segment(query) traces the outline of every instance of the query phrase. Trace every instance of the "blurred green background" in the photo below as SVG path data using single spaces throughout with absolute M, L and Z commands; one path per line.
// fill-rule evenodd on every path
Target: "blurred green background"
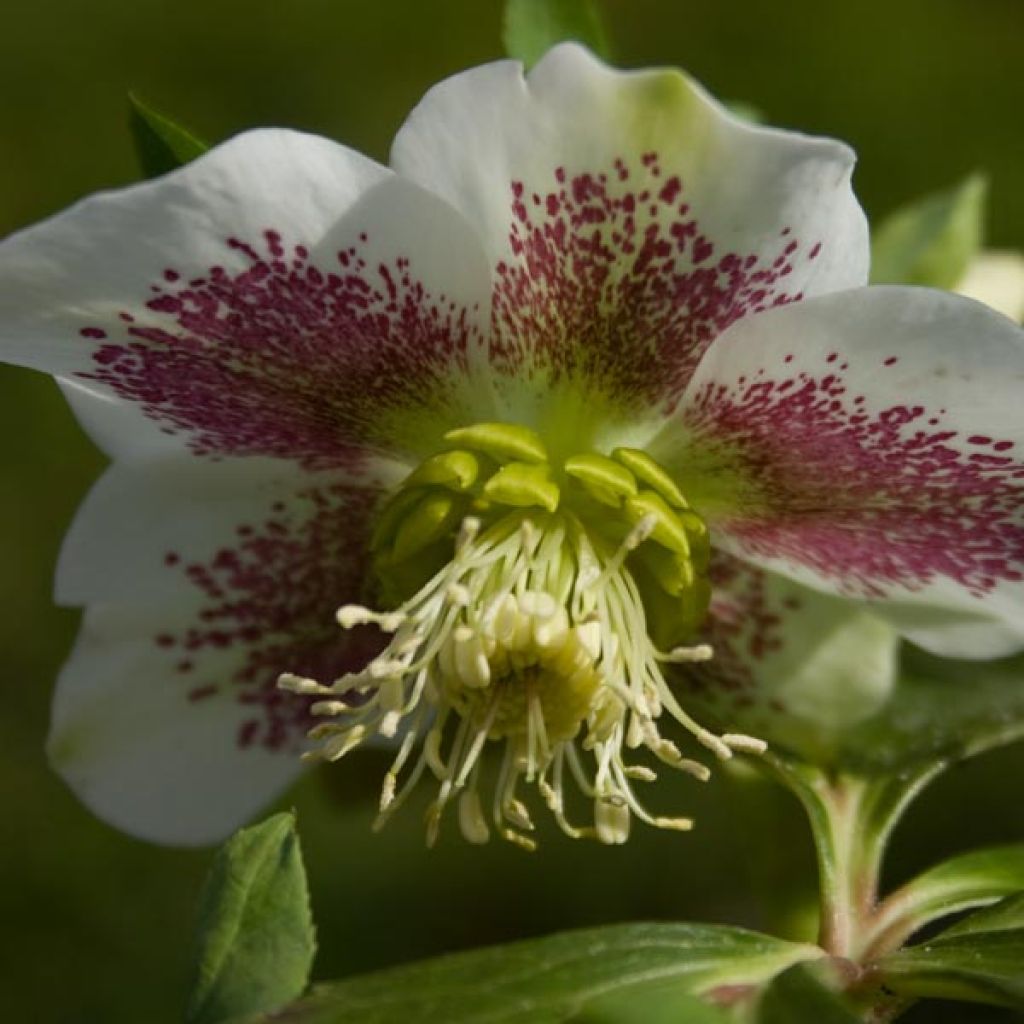
M 500 56 L 498 0 L 391 0 L 377 4 L 335 0 L 89 0 L 36 0 L 7 7 L 0 39 L 0 235 L 55 212 L 82 195 L 137 177 L 125 119 L 129 88 L 214 142 L 254 124 L 279 124 L 320 132 L 381 158 L 404 115 L 431 83 L 459 69 Z M 101 464 L 47 379 L 0 366 L 0 566 L 0 645 L 6 690 L 0 725 L 0 797 L 7 825 L 0 849 L 0 952 L 5 1020 L 60 1024 L 176 1021 L 180 1016 L 192 917 L 209 852 L 158 849 L 132 840 L 91 819 L 48 770 L 43 756 L 51 681 L 71 642 L 77 614 L 50 605 L 50 578 L 61 535 Z M 805 891 L 812 856 L 806 832 L 787 795 L 767 793 L 748 781 L 720 780 L 698 794 L 694 785 L 666 786 L 661 805 L 696 810 L 700 828 L 690 837 L 639 832 L 625 850 L 582 846 L 550 834 L 533 857 L 497 844 L 479 851 L 448 837 L 427 854 L 414 808 L 377 838 L 367 832 L 380 766 L 372 755 L 301 783 L 290 797 L 299 811 L 320 931 L 319 977 L 329 977 L 475 944 L 622 919 L 688 917 L 780 927 L 780 901 Z M 618 61 L 625 66 L 665 63 L 683 65 L 721 97 L 753 104 L 773 123 L 845 138 L 861 153 L 857 190 L 872 216 L 979 168 L 992 175 L 990 243 L 1024 246 L 1020 57 L 1024 35 L 1023 0 L 859 0 L 855 3 L 606 0 Z M 922 801 L 898 836 L 891 864 L 893 880 L 945 855 L 978 843 L 1024 838 L 1021 801 L 1024 754 L 1010 749 L 957 769 Z M 1007 1015 L 935 1006 L 906 1019 L 920 1022 L 1010 1020 Z

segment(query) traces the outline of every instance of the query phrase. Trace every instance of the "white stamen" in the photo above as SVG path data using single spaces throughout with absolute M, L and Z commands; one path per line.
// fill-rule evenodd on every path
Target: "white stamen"
M 392 635 L 384 651 L 361 671 L 343 675 L 327 686 L 304 676 L 284 673 L 278 685 L 295 693 L 329 698 L 312 703 L 311 713 L 337 720 L 316 725 L 308 735 L 320 744 L 307 758 L 336 761 L 373 734 L 402 737 L 397 757 L 382 782 L 377 829 L 401 806 L 426 770 L 437 780 L 437 794 L 427 813 L 427 842 L 436 841 L 447 804 L 456 803 L 459 829 L 469 842 L 485 842 L 490 834 L 479 792 L 481 757 L 489 739 L 504 741 L 504 750 L 490 814 L 498 835 L 525 849 L 535 848 L 530 810 L 515 793 L 520 779 L 535 785 L 563 833 L 619 844 L 627 839 L 632 818 L 666 828 L 685 830 L 691 819 L 651 815 L 636 798 L 630 782 L 652 782 L 658 776 L 648 765 L 624 763 L 626 748 L 640 750 L 703 781 L 711 775 L 708 767 L 687 758 L 657 728 L 663 709 L 720 759 L 766 749 L 760 740 L 739 734 L 715 735 L 696 723 L 679 705 L 663 677 L 661 664 L 697 664 L 713 656 L 709 645 L 679 646 L 663 653 L 650 642 L 643 598 L 626 561 L 652 535 L 657 519 L 645 515 L 615 548 L 596 541 L 572 514 L 560 512 L 535 521 L 513 511 L 487 527 L 470 515 L 459 526 L 454 559 L 395 611 L 380 612 L 353 603 L 339 609 L 336 617 L 345 630 L 371 624 Z M 570 779 L 593 802 L 594 826 L 579 827 L 567 820 L 565 785 Z M 585 770 L 580 751 L 593 755 Z M 407 767 L 418 742 L 423 748 Z
M 767 742 L 748 735 L 727 733 L 720 737 L 733 751 L 758 755 L 764 754 L 768 748 Z

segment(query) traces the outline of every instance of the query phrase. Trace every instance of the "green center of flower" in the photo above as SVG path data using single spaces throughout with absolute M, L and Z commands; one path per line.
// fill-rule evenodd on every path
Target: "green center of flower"
M 373 537 L 375 568 L 386 612 L 348 604 L 337 613 L 343 629 L 370 622 L 391 636 L 387 648 L 361 671 L 328 684 L 285 674 L 279 685 L 298 692 L 321 695 L 312 712 L 330 719 L 312 730 L 313 758 L 336 760 L 373 734 L 403 737 L 382 791 L 380 823 L 401 804 L 426 770 L 440 787 L 428 814 L 428 841 L 434 842 L 445 806 L 456 799 L 461 830 L 468 841 L 485 842 L 490 832 L 480 794 L 481 754 L 488 741 L 504 741 L 504 754 L 494 784 L 490 820 L 504 838 L 531 849 L 533 823 L 516 790 L 520 779 L 534 783 L 565 833 L 616 843 L 626 840 L 632 814 L 656 826 L 687 829 L 690 819 L 653 817 L 636 796 L 633 783 L 656 777 L 648 766 L 626 763 L 626 751 L 644 748 L 656 758 L 705 780 L 707 767 L 686 758 L 657 728 L 663 709 L 720 758 L 764 747 L 751 737 L 712 734 L 688 717 L 665 683 L 662 664 L 706 660 L 713 652 L 692 640 L 708 606 L 708 531 L 664 469 L 642 451 L 620 447 L 607 455 L 582 452 L 554 465 L 538 435 L 521 425 L 486 422 L 446 434 L 449 448 L 423 461 L 383 507 Z M 592 827 L 569 823 L 563 782 L 567 773 L 594 806 Z M 423 748 L 412 762 L 418 738 Z

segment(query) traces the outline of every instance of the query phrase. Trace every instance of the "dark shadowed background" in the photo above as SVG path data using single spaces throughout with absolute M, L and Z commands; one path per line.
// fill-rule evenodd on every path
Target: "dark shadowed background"
M 213 142 L 255 125 L 277 124 L 324 133 L 383 160 L 401 119 L 428 86 L 453 71 L 500 56 L 498 0 L 216 0 L 35 0 L 6 9 L 0 39 L 0 234 L 16 230 L 97 189 L 128 183 L 137 177 L 126 121 L 126 92 L 133 89 Z M 210 851 L 161 850 L 123 836 L 91 818 L 48 770 L 42 751 L 52 679 L 69 646 L 78 615 L 50 605 L 50 579 L 61 536 L 103 461 L 80 433 L 49 379 L 0 366 L 0 646 L 5 694 L 0 724 L 0 798 L 6 833 L 0 845 L 0 957 L 4 1019 L 48 1024 L 170 1022 L 180 1018 L 193 912 Z M 807 921 L 779 914 L 782 896 L 805 890 L 812 858 L 807 833 L 787 795 L 767 793 L 749 781 L 719 780 L 698 794 L 693 783 L 666 784 L 660 804 L 696 810 L 700 828 L 691 836 L 639 832 L 625 849 L 594 848 L 549 835 L 533 857 L 504 846 L 468 848 L 450 834 L 426 853 L 415 807 L 374 838 L 367 831 L 382 763 L 371 755 L 304 781 L 290 796 L 300 815 L 320 934 L 319 977 L 339 975 L 443 951 L 581 925 L 635 918 L 691 917 L 800 930 Z M 1022 0 L 859 0 L 847 3 L 686 0 L 606 0 L 618 62 L 625 66 L 661 63 L 683 65 L 722 98 L 750 103 L 773 123 L 844 138 L 860 152 L 857 189 L 871 216 L 980 168 L 992 176 L 989 242 L 1024 247 Z M 903 826 L 891 862 L 893 880 L 945 855 L 978 843 L 1024 838 L 1021 794 L 1024 753 L 1011 749 L 960 768 L 935 787 Z M 936 1007 L 915 1013 L 917 1022 L 1010 1020 L 981 1010 Z

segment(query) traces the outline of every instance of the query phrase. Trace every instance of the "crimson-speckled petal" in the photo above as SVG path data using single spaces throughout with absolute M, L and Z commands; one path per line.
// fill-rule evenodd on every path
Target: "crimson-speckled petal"
M 849 187 L 854 155 L 840 143 L 751 126 L 735 118 L 677 71 L 613 72 L 576 44 L 557 46 L 525 77 L 516 62 L 497 62 L 450 78 L 430 91 L 396 136 L 391 163 L 401 174 L 434 191 L 458 208 L 479 231 L 496 274 L 490 354 L 512 394 L 524 381 L 547 384 L 565 381 L 632 409 L 671 409 L 707 345 L 727 325 L 755 310 L 866 282 L 868 249 L 865 219 Z
M 239 459 L 217 464 L 180 455 L 134 464 L 116 463 L 100 480 L 80 510 L 63 550 L 58 577 L 58 597 L 87 606 L 82 632 L 58 682 L 49 748 L 54 765 L 93 812 L 128 832 L 161 842 L 202 843 L 223 837 L 263 806 L 296 774 L 309 722 L 308 700 L 276 689 L 276 679 L 283 670 L 329 679 L 361 668 L 380 645 L 375 631 L 342 632 L 333 615 L 341 604 L 366 598 L 369 518 L 381 493 L 364 474 L 355 486 L 339 471 L 312 472 L 276 459 Z
M 85 392 L 130 403 L 128 410 L 93 402 L 88 412 L 117 419 L 117 428 L 96 431 L 113 455 L 184 446 L 205 456 L 272 455 L 316 467 L 354 466 L 367 449 L 419 453 L 430 449 L 447 427 L 488 416 L 487 388 L 470 378 L 489 306 L 489 272 L 474 233 L 454 209 L 391 171 L 333 142 L 285 130 L 245 133 L 166 177 L 85 200 L 59 216 L 13 236 L 0 249 L 0 269 L 8 296 L 0 323 L 0 357 L 72 379 Z
M 927 289 L 868 288 L 822 297 L 740 321 L 714 343 L 691 384 L 677 419 L 650 448 L 671 470 L 710 522 L 716 542 L 734 555 L 823 591 L 866 600 L 914 641 L 939 654 L 993 658 L 1024 645 L 1024 435 L 1019 403 L 1024 385 L 1024 330 L 976 302 Z

